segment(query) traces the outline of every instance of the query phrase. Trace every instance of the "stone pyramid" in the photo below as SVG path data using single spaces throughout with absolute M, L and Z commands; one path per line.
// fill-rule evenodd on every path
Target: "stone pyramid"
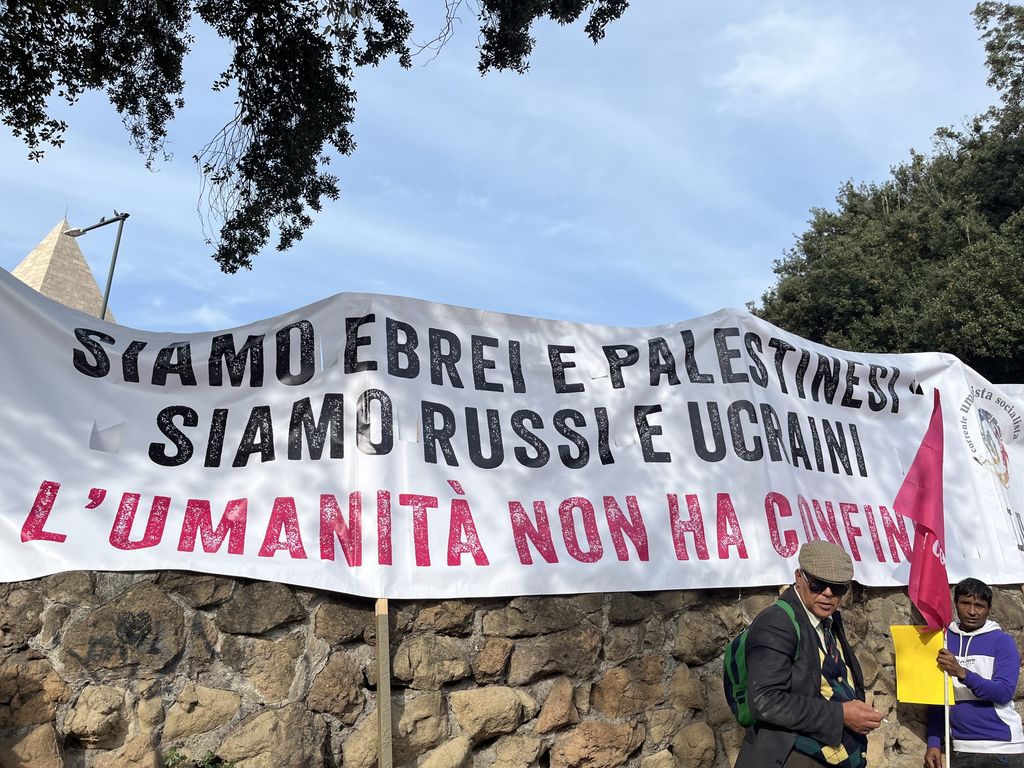
M 98 317 L 102 304 L 102 295 L 95 279 L 75 239 L 63 233 L 71 227 L 64 217 L 50 232 L 12 271 L 13 275 L 42 294 L 65 305 Z M 105 320 L 116 322 L 108 306 Z

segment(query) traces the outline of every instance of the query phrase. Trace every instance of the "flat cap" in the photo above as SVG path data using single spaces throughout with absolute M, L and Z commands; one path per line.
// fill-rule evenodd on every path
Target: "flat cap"
M 801 569 L 820 580 L 833 583 L 845 583 L 852 580 L 854 573 L 853 565 L 850 555 L 840 547 L 827 541 L 820 540 L 803 544 L 799 552 L 798 561 Z

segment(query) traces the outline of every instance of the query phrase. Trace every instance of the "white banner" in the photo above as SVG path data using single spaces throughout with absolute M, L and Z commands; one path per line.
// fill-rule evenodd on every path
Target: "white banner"
M 906 584 L 913 529 L 891 506 L 929 420 L 933 387 L 941 391 L 945 420 L 946 563 L 951 580 L 971 575 L 993 583 L 1024 583 L 1024 404 L 946 354 L 878 355 L 844 352 L 801 339 L 741 311 L 725 310 L 687 322 L 645 329 L 593 326 L 490 313 L 387 296 L 344 294 L 263 322 L 220 332 L 156 334 L 107 323 L 51 302 L 0 270 L 0 413 L 0 580 L 19 580 L 72 569 L 121 570 L 182 569 L 277 581 L 361 595 L 411 598 L 650 590 L 780 584 L 792 580 L 799 544 L 818 537 L 833 540 L 852 553 L 858 582 L 878 586 Z

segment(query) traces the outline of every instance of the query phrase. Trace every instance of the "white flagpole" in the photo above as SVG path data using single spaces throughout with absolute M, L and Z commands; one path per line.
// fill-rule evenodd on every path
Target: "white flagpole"
M 950 768 L 951 756 L 950 714 L 949 690 L 950 684 L 949 673 L 944 671 L 943 677 L 944 701 L 944 722 L 945 744 L 945 768 Z M 944 647 L 948 648 L 948 636 L 946 630 L 943 630 Z
M 948 672 L 944 672 L 943 678 L 944 694 L 944 720 L 945 742 L 945 767 L 950 768 L 951 754 L 950 746 L 951 742 L 950 731 L 950 715 L 949 686 L 950 682 Z

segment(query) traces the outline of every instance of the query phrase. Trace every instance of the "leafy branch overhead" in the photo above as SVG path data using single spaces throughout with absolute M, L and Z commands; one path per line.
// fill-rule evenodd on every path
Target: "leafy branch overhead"
M 234 48 L 229 66 L 213 80 L 213 89 L 235 95 L 235 117 L 193 156 L 203 176 L 200 210 L 216 260 L 226 273 L 248 267 L 276 230 L 278 250 L 289 249 L 310 227 L 324 200 L 339 197 L 339 179 L 327 171 L 332 151 L 348 156 L 356 147 L 350 128 L 355 116 L 354 72 L 361 66 L 377 66 L 393 55 L 402 67 L 410 67 L 412 22 L 399 0 L 158 0 L 142 3 L 119 0 L 57 1 L 11 0 L 0 4 L 0 66 L 7 76 L 0 79 L 0 115 L 13 134 L 26 142 L 31 160 L 40 160 L 46 147 L 60 147 L 68 124 L 54 115 L 49 101 L 55 96 L 72 105 L 88 90 L 105 91 L 148 166 L 164 154 L 168 125 L 183 104 L 183 60 L 195 43 L 188 26 L 198 17 Z M 435 41 L 438 47 L 452 34 L 453 22 L 465 8 L 476 14 L 480 25 L 479 70 L 526 71 L 535 40 L 530 33 L 534 22 L 545 17 L 566 25 L 589 13 L 585 31 L 595 43 L 603 37 L 606 25 L 626 11 L 628 0 L 444 0 L 448 24 Z

